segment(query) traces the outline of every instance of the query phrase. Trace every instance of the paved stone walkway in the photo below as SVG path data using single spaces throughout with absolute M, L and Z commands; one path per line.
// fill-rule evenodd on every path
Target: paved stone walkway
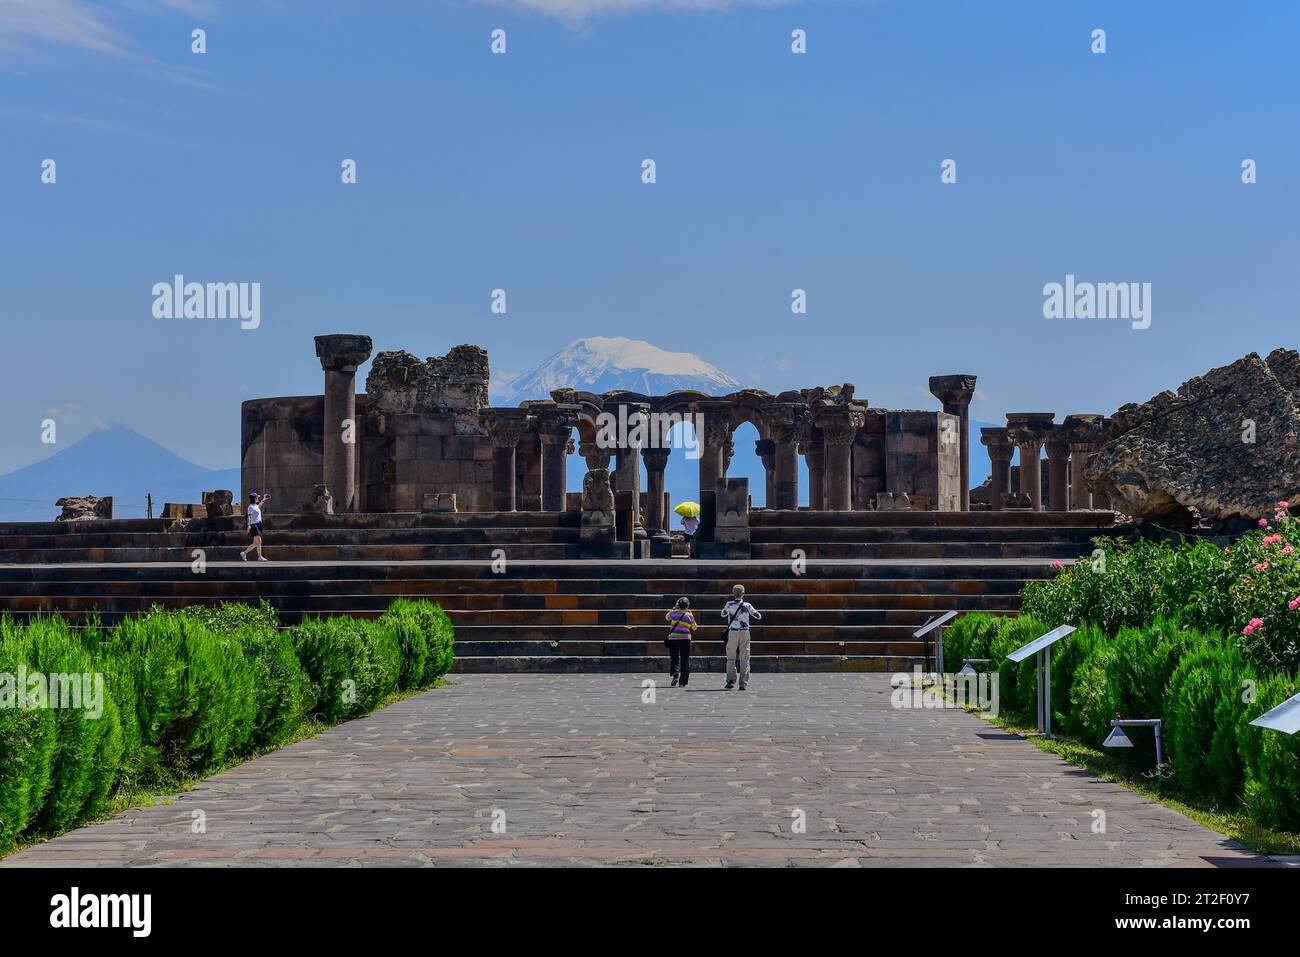
M 1096 778 L 961 711 L 891 709 L 888 675 L 758 674 L 747 692 L 722 693 L 718 675 L 699 675 L 689 689 L 658 688 L 655 703 L 643 703 L 639 675 L 473 675 L 213 777 L 168 805 L 135 810 L 12 856 L 1 866 L 128 864 L 144 866 L 688 865 L 911 866 L 944 865 L 1203 866 L 1265 863 L 1182 816 Z M 206 817 L 206 833 L 192 833 L 196 810 Z M 1097 811 L 1105 813 L 1105 834 L 1092 832 Z M 795 828 L 798 811 L 806 817 L 806 831 Z

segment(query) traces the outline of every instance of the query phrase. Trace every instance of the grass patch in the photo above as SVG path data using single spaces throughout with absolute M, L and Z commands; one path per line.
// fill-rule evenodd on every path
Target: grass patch
M 1179 790 L 1170 777 L 1154 772 L 1138 772 L 1099 746 L 1090 745 L 1069 737 L 1044 738 L 1038 734 L 1034 725 L 971 711 L 1003 730 L 1020 735 L 1037 747 L 1093 774 L 1103 780 L 1123 786 L 1153 801 L 1176 811 L 1257 853 L 1273 855 L 1300 855 L 1300 835 L 1269 828 L 1252 821 L 1244 809 L 1227 809 L 1215 802 Z

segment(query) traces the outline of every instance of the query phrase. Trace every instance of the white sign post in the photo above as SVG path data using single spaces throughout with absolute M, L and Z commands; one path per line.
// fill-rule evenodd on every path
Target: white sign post
M 1051 694 L 1050 649 L 1055 642 L 1077 630 L 1075 626 L 1063 624 L 1007 655 L 1008 659 L 1017 663 L 1026 659 L 1031 655 L 1036 655 L 1037 707 L 1037 729 L 1046 737 L 1051 738 Z
M 1300 694 L 1297 694 L 1271 709 L 1250 722 L 1250 724 L 1289 735 L 1293 735 L 1300 731 Z
M 935 631 L 936 661 L 936 670 L 941 677 L 944 673 L 944 657 L 942 637 L 943 633 L 943 626 L 958 615 L 958 611 L 949 611 L 938 617 L 930 620 L 918 630 L 913 633 L 913 637 L 928 641 L 927 637 L 931 631 Z M 928 662 L 928 650 L 923 644 L 923 655 Z

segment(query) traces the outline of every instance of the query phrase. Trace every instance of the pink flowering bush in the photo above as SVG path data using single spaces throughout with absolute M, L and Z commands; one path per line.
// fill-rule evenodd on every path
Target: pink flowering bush
M 1160 617 L 1179 620 L 1188 627 L 1235 636 L 1247 658 L 1263 669 L 1295 674 L 1300 666 L 1300 524 L 1288 514 L 1289 502 L 1280 502 L 1273 516 L 1259 519 L 1261 531 L 1247 533 L 1226 549 L 1205 539 L 1190 538 L 1180 545 L 1142 541 L 1133 544 L 1097 539 L 1098 555 L 1084 558 L 1049 580 L 1031 583 L 1022 591 L 1022 611 L 1050 623 L 1093 623 L 1112 636 L 1124 627 L 1141 627 Z

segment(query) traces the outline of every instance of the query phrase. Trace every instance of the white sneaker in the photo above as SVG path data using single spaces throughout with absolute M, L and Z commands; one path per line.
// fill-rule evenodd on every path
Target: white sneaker
M 240 557 L 241 560 L 245 562 L 247 561 L 247 554 L 243 552 L 239 553 Z
M 259 561 L 266 562 L 270 560 L 263 556 L 259 556 Z

